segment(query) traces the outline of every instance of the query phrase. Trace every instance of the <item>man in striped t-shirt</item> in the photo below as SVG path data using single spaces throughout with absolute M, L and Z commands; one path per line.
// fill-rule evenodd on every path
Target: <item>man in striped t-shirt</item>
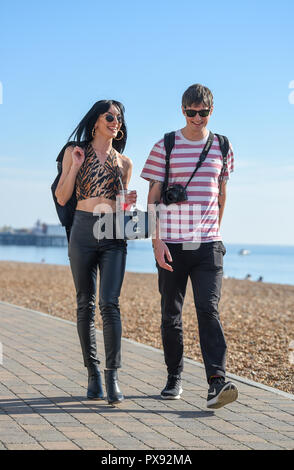
M 223 272 L 223 257 L 226 251 L 221 239 L 220 228 L 226 197 L 226 184 L 234 167 L 233 149 L 230 145 L 227 157 L 227 165 L 223 170 L 223 158 L 217 136 L 214 136 L 208 154 L 186 188 L 186 198 L 180 202 L 175 202 L 166 206 L 162 201 L 162 189 L 165 178 L 166 153 L 163 138 L 154 145 L 142 171 L 141 176 L 149 181 L 148 206 L 157 205 L 158 220 L 152 242 L 158 270 L 162 317 L 161 329 L 164 352 L 168 375 L 167 383 L 161 393 L 162 399 L 179 399 L 182 392 L 181 374 L 183 370 L 183 348 L 182 309 L 188 278 L 191 278 L 198 320 L 200 343 L 209 386 L 207 404 L 208 408 L 218 408 L 235 400 L 238 395 L 236 386 L 231 382 L 225 382 L 226 344 L 218 312 Z M 175 143 L 170 156 L 170 165 L 168 179 L 168 186 L 180 185 L 185 186 L 189 180 L 210 135 L 207 129 L 208 122 L 213 110 L 213 95 L 207 87 L 197 84 L 189 87 L 182 96 L 182 111 L 186 120 L 185 128 L 175 131 Z

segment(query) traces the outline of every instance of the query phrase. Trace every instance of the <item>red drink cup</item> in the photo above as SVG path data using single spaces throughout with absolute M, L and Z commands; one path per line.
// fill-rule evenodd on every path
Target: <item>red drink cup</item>
M 130 211 L 132 209 L 133 203 L 130 203 L 132 204 L 126 202 L 126 195 L 130 194 L 133 191 L 129 190 L 121 190 L 119 193 L 119 206 L 120 210 L 126 211 Z

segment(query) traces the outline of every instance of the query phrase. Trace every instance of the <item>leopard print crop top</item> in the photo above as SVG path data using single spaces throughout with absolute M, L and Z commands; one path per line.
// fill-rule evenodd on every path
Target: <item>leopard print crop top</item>
M 85 149 L 85 159 L 77 175 L 76 184 L 76 195 L 77 201 L 95 197 L 103 197 L 108 199 L 115 200 L 118 193 L 121 188 L 120 179 L 122 176 L 121 170 L 118 164 L 116 152 L 113 149 L 109 154 L 104 164 L 104 165 L 100 162 L 90 142 Z

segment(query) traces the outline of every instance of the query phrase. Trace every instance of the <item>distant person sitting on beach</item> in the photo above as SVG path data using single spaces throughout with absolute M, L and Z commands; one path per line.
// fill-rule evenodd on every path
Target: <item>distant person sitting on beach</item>
M 166 385 L 161 394 L 162 399 L 179 399 L 182 392 L 183 350 L 182 310 L 188 278 L 191 279 L 194 295 L 199 327 L 200 343 L 209 387 L 207 401 L 207 408 L 218 408 L 237 399 L 238 393 L 235 384 L 225 381 L 226 343 L 219 317 L 218 309 L 223 273 L 223 257 L 226 251 L 221 239 L 219 228 L 223 214 L 226 197 L 226 182 L 233 169 L 233 152 L 230 144 L 227 154 L 227 165 L 223 168 L 223 157 L 218 137 L 207 130 L 207 125 L 213 109 L 213 97 L 210 89 L 198 84 L 188 87 L 182 98 L 182 112 L 187 123 L 184 128 L 175 132 L 174 144 L 170 157 L 170 168 L 167 181 L 166 174 L 166 152 L 163 138 L 155 144 L 140 175 L 149 181 L 148 205 L 159 206 L 159 222 L 153 238 L 153 247 L 158 271 L 162 318 L 161 327 L 163 346 L 168 375 Z M 196 165 L 203 159 L 202 164 L 193 175 Z M 179 217 L 180 210 L 183 215 Z
M 70 137 L 74 136 L 76 146 L 67 146 L 62 163 L 62 173 L 55 193 L 59 204 L 64 205 L 76 190 L 77 203 L 70 235 L 68 252 L 77 298 L 77 328 L 83 354 L 84 364 L 88 370 L 88 383 L 87 398 L 92 399 L 102 399 L 104 395 L 97 354 L 94 318 L 95 318 L 97 266 L 99 269 L 100 276 L 99 295 L 99 307 L 103 322 L 103 331 L 106 363 L 105 380 L 108 404 L 120 403 L 124 398 L 118 386 L 117 369 L 121 367 L 121 336 L 122 330 L 119 303 L 119 298 L 125 270 L 127 248 L 125 240 L 102 237 L 97 229 L 106 212 L 115 213 L 117 196 L 120 190 L 127 189 L 132 174 L 132 161 L 122 154 L 126 144 L 127 136 L 123 104 L 113 100 L 102 100 L 95 103 L 76 128 Z M 125 202 L 130 205 L 136 202 L 136 191 L 131 191 L 125 197 Z
M 263 278 L 264 277 L 260 276 L 259 277 L 257 280 L 257 282 L 263 282 Z
M 245 280 L 252 280 L 252 278 L 251 274 L 247 274 L 245 278 Z

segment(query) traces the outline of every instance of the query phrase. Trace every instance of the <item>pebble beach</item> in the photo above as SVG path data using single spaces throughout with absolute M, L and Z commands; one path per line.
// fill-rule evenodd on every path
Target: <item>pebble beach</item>
M 294 286 L 256 282 L 232 279 L 224 279 L 220 304 L 220 315 L 228 347 L 227 360 L 227 371 L 240 376 L 294 394 L 294 363 L 293 359 L 294 327 Z M 74 286 L 69 266 L 0 261 L 0 300 L 16 305 L 39 311 L 71 321 L 76 321 L 76 302 Z M 143 274 L 126 272 L 120 302 L 124 337 L 158 348 L 162 348 L 160 330 L 160 297 L 158 291 L 156 274 Z M 183 318 L 185 357 L 202 362 L 196 316 L 191 286 L 189 283 L 183 310 Z M 97 298 L 96 323 L 97 329 L 102 329 L 102 323 L 99 311 Z M 98 344 L 98 352 L 102 350 L 103 344 Z

